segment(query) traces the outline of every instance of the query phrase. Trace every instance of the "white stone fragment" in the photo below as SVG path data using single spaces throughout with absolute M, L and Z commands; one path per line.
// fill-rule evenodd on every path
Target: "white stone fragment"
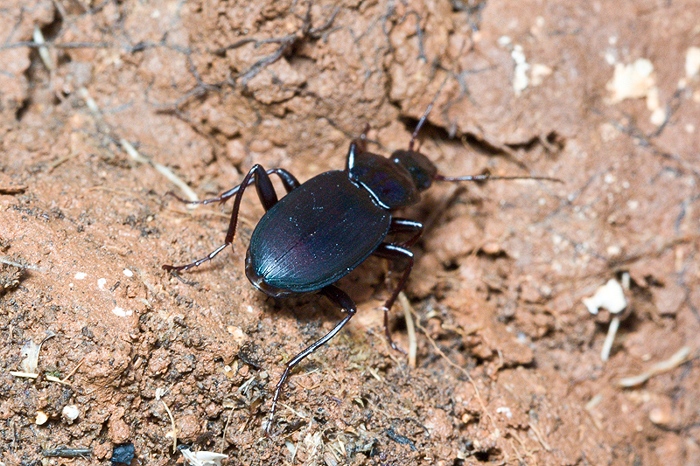
M 42 425 L 46 423 L 48 419 L 48 415 L 42 411 L 37 411 L 35 420 L 35 424 L 40 425 Z
M 208 451 L 199 451 L 195 452 L 187 448 L 183 448 L 179 450 L 183 455 L 187 463 L 196 466 L 220 466 L 222 461 L 229 457 L 226 455 Z
M 24 357 L 20 364 L 23 372 L 33 374 L 37 373 L 39 354 L 41 348 L 42 342 L 38 344 L 34 343 L 32 340 L 28 340 L 22 347 L 21 353 Z
M 118 306 L 116 306 L 112 311 L 112 313 L 119 317 L 127 317 L 133 315 L 133 311 L 131 310 L 126 310 Z
M 531 76 L 531 86 L 539 86 L 544 80 L 544 78 L 552 74 L 552 69 L 544 64 L 536 63 L 532 65 Z
M 528 87 L 529 83 L 528 71 L 530 70 L 530 64 L 527 63 L 525 55 L 521 45 L 516 44 L 511 52 L 511 56 L 515 64 L 513 83 L 513 88 L 516 95 L 520 95 L 522 91 Z
M 584 298 L 583 301 L 589 312 L 594 315 L 598 313 L 599 308 L 603 308 L 609 311 L 613 315 L 609 327 L 601 352 L 601 361 L 608 361 L 615 336 L 619 327 L 620 321 L 618 314 L 624 310 L 627 306 L 627 302 L 624 293 L 623 287 L 616 279 L 610 279 L 604 286 L 600 287 L 592 297 Z M 629 278 L 627 274 L 623 274 L 623 282 L 627 288 L 629 285 Z
M 646 97 L 651 89 L 655 86 L 655 80 L 653 74 L 654 68 L 652 63 L 647 59 L 640 58 L 631 64 L 625 65 L 621 63 L 616 63 L 612 80 L 606 86 L 611 93 L 609 103 L 614 104 L 629 99 Z
M 618 281 L 614 279 L 610 279 L 606 284 L 599 288 L 593 296 L 583 299 L 583 303 L 591 314 L 597 315 L 599 308 L 603 308 L 614 314 L 620 313 L 628 305 L 622 287 Z
M 511 44 L 511 38 L 508 36 L 504 35 L 499 38 L 497 42 L 498 42 L 499 46 L 504 47 L 505 47 Z
M 502 406 L 504 407 L 499 407 L 495 410 L 499 414 L 505 414 L 506 418 L 511 419 L 512 419 L 513 414 L 509 407 L 508 407 Z
M 79 416 L 80 412 L 77 406 L 73 405 L 66 405 L 62 411 L 62 418 L 69 423 L 71 423 L 76 420 Z
M 685 72 L 687 78 L 691 78 L 699 74 L 700 74 L 700 47 L 690 47 L 686 53 Z

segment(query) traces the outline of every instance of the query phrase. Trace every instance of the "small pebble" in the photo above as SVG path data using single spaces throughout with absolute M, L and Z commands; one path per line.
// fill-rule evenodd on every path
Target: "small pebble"
M 655 424 L 660 426 L 664 426 L 669 427 L 673 422 L 673 417 L 671 411 L 666 407 L 656 407 L 651 409 L 649 413 L 649 418 L 651 422 Z
M 40 425 L 42 425 L 46 423 L 48 419 L 48 416 L 42 411 L 38 411 L 36 414 L 35 424 Z
M 79 416 L 80 412 L 77 406 L 73 405 L 66 405 L 62 411 L 62 417 L 66 422 L 71 423 L 75 421 Z
M 135 447 L 131 442 L 126 444 L 116 445 L 114 448 L 111 460 L 112 464 L 125 464 L 130 465 L 135 455 Z
M 487 243 L 483 245 L 481 249 L 485 254 L 490 255 L 496 255 L 500 254 L 502 250 L 500 246 L 497 242 L 487 242 Z

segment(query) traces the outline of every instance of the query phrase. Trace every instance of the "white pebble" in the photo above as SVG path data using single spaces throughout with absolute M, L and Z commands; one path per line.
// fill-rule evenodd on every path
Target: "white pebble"
M 42 411 L 37 411 L 35 420 L 35 424 L 40 425 L 42 425 L 46 423 L 48 419 L 48 416 Z
M 700 73 L 700 47 L 691 47 L 687 50 L 686 55 L 685 70 L 687 78 L 691 78 Z
M 63 419 L 70 423 L 76 420 L 79 416 L 80 412 L 77 406 L 73 405 L 66 405 L 62 411 L 62 415 Z
M 599 308 L 603 308 L 614 314 L 616 314 L 624 310 L 627 304 L 622 287 L 615 279 L 610 279 L 606 284 L 600 287 L 592 297 L 584 298 L 583 302 L 591 314 L 597 314 Z
M 133 314 L 133 310 L 124 310 L 123 308 L 116 306 L 112 311 L 112 313 L 119 317 L 127 317 L 132 315 Z
M 505 416 L 509 419 L 511 419 L 513 415 L 510 409 L 510 408 L 503 406 L 505 407 L 498 407 L 495 411 L 499 414 L 505 414 Z

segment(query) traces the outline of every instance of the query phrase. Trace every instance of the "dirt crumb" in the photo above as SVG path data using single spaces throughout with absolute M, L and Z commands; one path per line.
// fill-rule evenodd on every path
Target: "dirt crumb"
M 119 444 L 126 443 L 131 437 L 131 432 L 128 424 L 124 421 L 122 412 L 121 416 L 117 415 L 113 415 L 110 419 L 108 426 L 108 437 L 111 442 L 115 444 Z M 123 407 L 119 409 L 123 411 Z

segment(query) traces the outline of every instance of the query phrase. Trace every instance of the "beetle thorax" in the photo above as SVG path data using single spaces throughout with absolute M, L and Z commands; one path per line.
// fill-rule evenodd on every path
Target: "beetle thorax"
M 388 210 L 392 210 L 408 206 L 417 203 L 420 197 L 419 190 L 416 186 L 410 173 L 405 167 L 389 159 L 372 153 L 355 150 L 351 146 L 351 153 L 348 159 L 348 171 L 350 180 L 370 192 L 380 206 Z

